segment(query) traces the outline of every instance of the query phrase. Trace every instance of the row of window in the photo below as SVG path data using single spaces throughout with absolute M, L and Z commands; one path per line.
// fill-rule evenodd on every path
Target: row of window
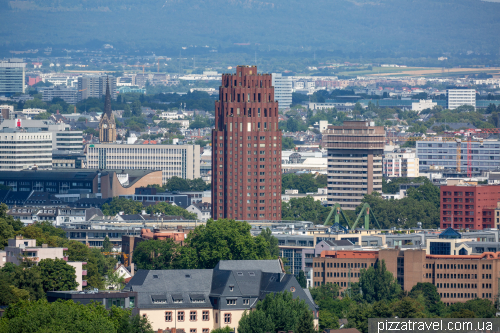
M 437 269 L 472 269 L 477 270 L 477 264 L 426 264 L 425 267 L 426 269 L 430 269 L 435 267 Z M 484 265 L 483 263 L 483 269 L 491 269 L 491 265 Z

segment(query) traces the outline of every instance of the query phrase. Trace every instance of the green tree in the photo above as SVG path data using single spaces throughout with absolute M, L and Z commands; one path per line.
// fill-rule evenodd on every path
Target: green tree
M 23 225 L 23 223 L 18 220 L 16 220 L 11 216 L 7 214 L 8 206 L 2 202 L 0 205 L 0 249 L 2 249 L 8 245 L 8 239 L 14 237 L 18 231 L 20 231 Z
M 172 268 L 173 262 L 178 253 L 178 246 L 171 238 L 166 240 L 147 240 L 139 243 L 134 251 L 134 261 L 139 269 L 168 269 Z
M 109 240 L 108 236 L 106 236 L 103 242 L 102 251 L 105 252 L 111 252 L 113 248 L 113 243 Z
M 233 332 L 233 329 L 228 326 L 223 327 L 225 328 L 218 328 L 211 331 L 211 333 L 229 333 Z M 244 314 L 245 316 L 245 313 Z
M 171 192 L 174 191 L 190 191 L 190 187 L 188 181 L 185 179 L 175 176 L 171 178 L 170 178 L 167 183 L 166 185 L 166 189 Z
M 374 267 L 370 267 L 366 270 L 361 268 L 359 282 L 363 296 L 363 299 L 370 303 L 385 300 L 391 300 L 397 297 L 401 289 L 391 272 L 386 269 L 386 265 L 384 260 L 378 262 Z
M 43 282 L 41 274 L 40 268 L 36 266 L 30 268 L 26 268 L 21 266 L 17 266 L 15 270 L 11 275 L 10 283 L 17 288 L 25 290 L 29 293 L 29 300 L 33 301 L 46 298 L 43 287 Z
M 399 318 L 425 318 L 425 310 L 423 305 L 413 298 L 409 297 L 405 297 L 398 301 L 393 304 L 393 314 Z
M 114 197 L 110 203 L 105 203 L 101 209 L 104 215 L 108 216 L 117 214 L 122 211 L 126 214 L 136 214 L 140 213 L 143 209 L 142 203 L 129 199 L 124 198 Z
M 131 106 L 132 111 L 132 115 L 136 117 L 140 117 L 142 114 L 141 102 L 139 100 L 135 100 L 132 104 L 132 108 Z
M 282 149 L 285 150 L 289 150 L 295 148 L 296 146 L 293 141 L 293 138 L 289 137 L 282 137 Z
M 108 289 L 113 290 L 120 290 L 124 287 L 125 283 L 125 281 L 124 277 L 120 275 L 118 270 L 112 271 L 114 272 L 109 271 L 106 277 L 106 285 Z
M 278 258 L 279 254 L 279 249 L 278 245 L 279 241 L 276 237 L 272 235 L 272 231 L 268 228 L 267 228 L 263 230 L 262 231 L 260 235 L 268 242 L 269 246 L 269 252 L 272 258 Z
M 266 314 L 263 310 L 256 310 L 248 313 L 245 311 L 243 315 L 238 324 L 238 332 L 243 333 L 262 333 L 273 332 L 275 331 L 273 322 L 271 316 Z
M 302 288 L 307 288 L 307 280 L 306 278 L 303 270 L 300 270 L 297 279 L 298 282 Z
M 181 216 L 187 219 L 191 220 L 195 220 L 197 219 L 197 215 L 193 213 L 188 212 L 187 210 L 182 208 L 178 206 L 176 206 L 166 202 L 159 202 L 154 205 L 146 207 L 146 211 L 148 214 L 152 214 L 161 213 L 167 215 L 177 216 Z
M 42 284 L 44 292 L 53 291 L 75 290 L 78 286 L 76 279 L 75 268 L 67 264 L 65 260 L 61 259 L 42 259 L 38 264 L 40 271 L 42 280 Z
M 282 202 L 282 220 L 311 221 L 315 223 L 324 223 L 330 211 L 330 209 L 322 205 L 320 201 L 315 201 L 312 197 L 308 196 L 303 198 L 293 198 L 288 202 Z
M 269 243 L 261 236 L 253 237 L 250 232 L 251 227 L 248 223 L 227 219 L 219 219 L 215 221 L 211 219 L 204 225 L 200 225 L 190 232 L 181 251 L 180 259 L 176 264 L 179 268 L 183 268 L 187 269 L 191 268 L 208 269 L 214 268 L 220 260 L 251 260 L 272 259 L 269 250 Z
M 320 330 L 329 329 L 337 329 L 340 327 L 338 318 L 333 315 L 330 311 L 326 310 L 320 310 L 318 315 L 319 319 L 319 326 Z
M 316 332 L 314 328 L 314 320 L 313 316 L 312 311 L 310 311 L 304 310 L 306 311 L 302 311 L 302 313 L 299 319 L 295 332 L 300 333 L 314 333 Z
M 444 304 L 441 300 L 438 292 L 436 286 L 431 283 L 425 282 L 426 283 L 418 282 L 411 290 L 409 296 L 413 298 L 417 298 L 419 294 L 422 294 L 425 300 L 425 308 L 429 315 L 434 316 L 440 316 L 444 309 Z

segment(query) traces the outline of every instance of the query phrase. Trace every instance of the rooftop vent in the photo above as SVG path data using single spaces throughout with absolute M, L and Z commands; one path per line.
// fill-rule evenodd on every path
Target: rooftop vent
M 243 272 L 237 272 L 238 277 L 239 276 L 243 276 Z
M 158 279 L 159 278 L 158 275 L 153 275 L 153 278 Z
M 185 277 L 186 278 L 191 278 L 191 275 L 190 274 L 186 274 Z
M 250 277 L 251 276 L 255 276 L 255 272 L 249 272 Z

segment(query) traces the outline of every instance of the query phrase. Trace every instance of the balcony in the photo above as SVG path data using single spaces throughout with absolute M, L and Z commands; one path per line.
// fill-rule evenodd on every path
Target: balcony
M 87 274 L 87 270 L 82 270 L 82 276 L 86 276 Z
M 88 286 L 87 285 L 87 280 L 82 280 L 82 287 Z

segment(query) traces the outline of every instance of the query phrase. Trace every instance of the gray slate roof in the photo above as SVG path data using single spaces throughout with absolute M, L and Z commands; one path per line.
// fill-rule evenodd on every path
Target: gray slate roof
M 274 273 L 282 273 L 283 271 L 279 260 L 221 260 L 214 269 L 223 270 L 248 270 L 250 266 L 255 270 L 259 270 L 263 272 Z

